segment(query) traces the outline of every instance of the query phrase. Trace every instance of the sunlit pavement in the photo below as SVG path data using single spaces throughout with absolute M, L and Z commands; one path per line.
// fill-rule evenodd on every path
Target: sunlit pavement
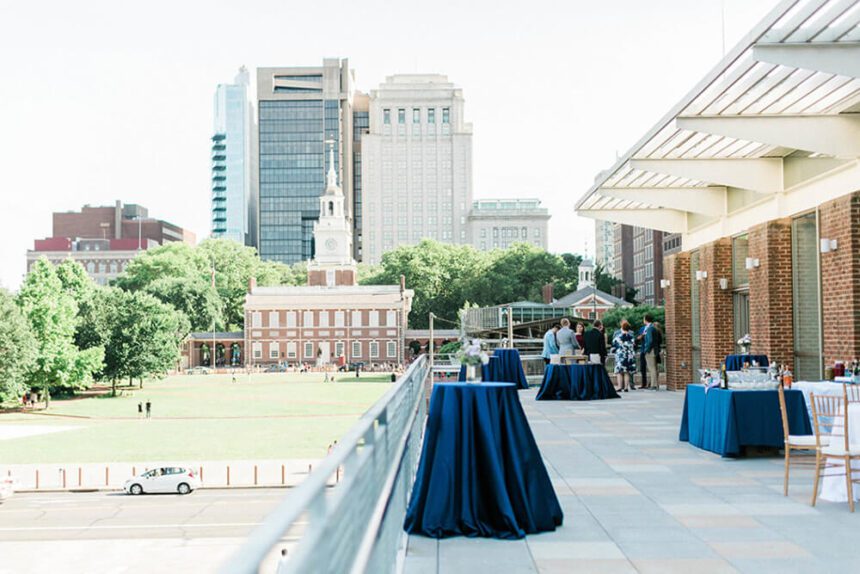
M 408 574 L 493 572 L 498 573 L 640 572 L 704 574 L 730 572 L 767 573 L 860 571 L 860 513 L 851 514 L 846 503 L 819 502 L 815 509 L 810 506 L 812 470 L 793 466 L 789 498 L 782 496 L 782 457 L 723 458 L 677 441 L 684 393 L 643 391 L 624 393 L 621 400 L 582 402 L 534 401 L 535 389 L 519 393 L 566 516 L 563 527 L 554 532 L 531 536 L 519 541 L 458 538 L 439 540 L 410 536 L 405 570 Z

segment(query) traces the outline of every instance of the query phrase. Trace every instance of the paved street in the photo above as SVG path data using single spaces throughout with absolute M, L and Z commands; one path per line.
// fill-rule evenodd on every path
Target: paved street
M 566 516 L 560 530 L 515 541 L 457 538 L 438 541 L 421 537 L 410 537 L 406 566 L 406 574 L 543 573 L 595 572 L 608 573 L 784 573 L 860 572 L 860 557 L 856 543 L 860 535 L 860 512 L 851 514 L 846 503 L 819 502 L 815 509 L 810 506 L 812 471 L 793 469 L 789 498 L 782 496 L 782 458 L 774 457 L 724 459 L 677 441 L 684 393 L 633 392 L 624 394 L 621 400 L 582 402 L 535 402 L 535 389 L 519 393 Z
M 0 573 L 93 572 L 128 573 L 163 571 L 168 569 L 180 572 L 212 572 L 241 543 L 244 538 L 287 493 L 285 489 L 200 490 L 186 496 L 170 495 L 152 495 L 135 497 L 117 493 L 67 493 L 17 494 L 0 506 Z

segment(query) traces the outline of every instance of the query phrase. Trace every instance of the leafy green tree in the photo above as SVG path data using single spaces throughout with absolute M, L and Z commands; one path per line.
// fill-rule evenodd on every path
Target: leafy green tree
M 210 280 L 210 264 L 203 255 L 196 248 L 181 242 L 170 242 L 158 247 L 147 250 L 139 254 L 131 261 L 123 274 L 115 281 L 115 285 L 128 291 L 143 290 L 154 281 L 167 277 L 189 277 Z
M 607 333 L 611 334 L 616 330 L 620 328 L 621 321 L 625 319 L 630 323 L 634 330 L 641 328 L 644 324 L 643 318 L 645 314 L 649 313 L 653 316 L 655 321 L 660 323 L 665 331 L 665 308 L 647 305 L 641 305 L 630 308 L 617 308 L 609 310 L 602 316 L 602 320 L 606 328 Z
M 22 396 L 26 389 L 27 375 L 34 361 L 36 348 L 27 321 L 16 304 L 13 296 L 6 290 L 0 288 L 0 358 L 0 403 L 15 401 Z
M 470 300 L 482 306 L 514 302 L 522 300 L 542 302 L 542 290 L 545 285 L 552 283 L 558 285 L 571 285 L 570 269 L 561 257 L 527 243 L 518 243 L 505 250 L 495 250 L 488 254 L 489 261 L 484 272 L 474 277 Z
M 431 311 L 450 326 L 458 323 L 458 312 L 474 289 L 473 278 L 482 276 L 486 269 L 486 258 L 471 246 L 442 244 L 428 239 L 414 246 L 403 246 L 384 254 L 379 272 L 364 280 L 362 284 L 376 285 L 383 284 L 399 284 L 401 274 L 405 277 L 407 287 L 415 291 L 409 323 L 415 328 L 426 328 Z
M 222 308 L 222 301 L 217 292 L 210 284 L 198 277 L 162 277 L 148 284 L 142 291 L 151 295 L 160 301 L 170 305 L 176 310 L 184 315 L 191 331 L 210 331 L 213 327 L 213 321 L 216 329 L 224 329 L 224 322 Z
M 112 382 L 114 395 L 118 381 L 128 379 L 130 385 L 135 378 L 142 382 L 145 377 L 161 377 L 175 365 L 179 355 L 179 346 L 189 323 L 184 321 L 184 315 L 169 305 L 144 292 L 129 292 L 114 288 L 107 288 L 99 291 L 94 299 L 94 313 L 90 324 L 93 338 L 98 338 L 105 348 L 104 366 L 100 374 L 101 379 Z
M 35 262 L 17 297 L 17 302 L 30 327 L 36 346 L 36 359 L 27 372 L 26 381 L 31 387 L 40 391 L 49 400 L 51 392 L 80 390 L 91 385 L 93 373 L 98 371 L 102 364 L 104 349 L 98 346 L 81 350 L 75 345 L 75 337 L 78 307 L 72 295 L 66 292 L 55 268 L 44 256 Z
M 580 254 L 564 253 L 560 255 L 566 268 L 565 278 L 556 282 L 554 289 L 554 297 L 560 298 L 567 294 L 571 293 L 577 290 L 578 286 L 579 266 L 584 258 Z

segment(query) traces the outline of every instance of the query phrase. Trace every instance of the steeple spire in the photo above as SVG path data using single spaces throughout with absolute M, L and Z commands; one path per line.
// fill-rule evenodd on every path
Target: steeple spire
M 329 145 L 329 168 L 327 174 L 326 194 L 343 194 L 337 183 L 337 175 L 335 170 L 334 157 L 334 148 L 335 140 L 329 139 L 324 142 Z

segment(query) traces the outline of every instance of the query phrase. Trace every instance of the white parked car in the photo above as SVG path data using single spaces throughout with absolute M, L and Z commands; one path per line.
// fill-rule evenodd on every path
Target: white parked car
M 170 493 L 187 494 L 196 489 L 201 487 L 201 483 L 193 470 L 183 467 L 160 467 L 145 472 L 125 482 L 124 489 L 127 493 L 135 495 L 146 493 Z

